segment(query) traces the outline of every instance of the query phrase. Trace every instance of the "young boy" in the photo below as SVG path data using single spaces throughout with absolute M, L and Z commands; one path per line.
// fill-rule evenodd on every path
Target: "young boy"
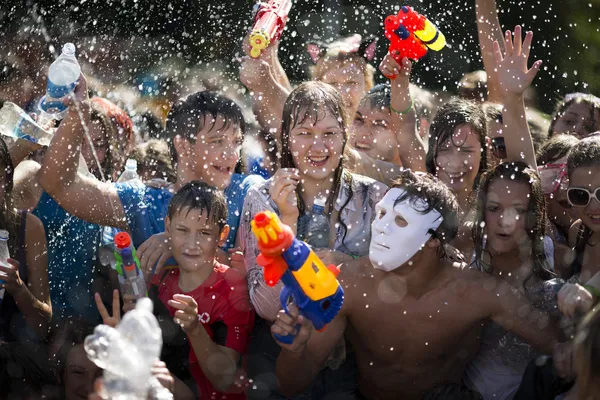
M 241 384 L 236 381 L 238 366 L 247 346 L 254 321 L 254 311 L 250 303 L 246 278 L 235 270 L 217 262 L 215 258 L 218 246 L 222 246 L 228 235 L 227 206 L 224 195 L 217 189 L 199 181 L 193 181 L 184 185 L 171 199 L 165 220 L 165 232 L 178 267 L 153 276 L 148 296 L 154 301 L 156 314 L 163 331 L 163 353 L 161 357 L 175 376 L 189 385 L 190 375 L 195 383 L 199 399 L 246 399 Z

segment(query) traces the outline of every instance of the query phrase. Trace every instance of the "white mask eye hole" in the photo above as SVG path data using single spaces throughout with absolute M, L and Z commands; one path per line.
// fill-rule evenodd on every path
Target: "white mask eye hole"
M 378 213 L 378 217 L 379 219 L 383 218 L 386 214 L 386 211 L 383 209 L 379 209 Z
M 399 215 L 395 217 L 395 222 L 398 227 L 406 227 L 408 224 L 406 220 L 401 216 L 399 216 Z

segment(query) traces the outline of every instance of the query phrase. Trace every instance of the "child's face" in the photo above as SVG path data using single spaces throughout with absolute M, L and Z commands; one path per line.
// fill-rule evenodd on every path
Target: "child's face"
M 569 189 L 574 188 L 581 188 L 593 193 L 600 187 L 600 166 L 590 166 L 588 167 L 578 167 L 571 174 L 569 182 Z M 589 203 L 585 206 L 578 206 L 574 207 L 579 215 L 578 216 L 586 226 L 594 232 L 600 232 L 600 202 L 594 195 L 590 196 Z
M 206 212 L 201 212 L 198 210 L 183 209 L 176 211 L 172 218 L 166 217 L 165 222 L 166 234 L 171 246 L 173 257 L 181 269 L 186 272 L 193 272 L 201 270 L 207 267 L 212 269 L 218 246 L 224 239 L 227 235 L 228 227 L 224 228 L 220 233 L 217 224 L 213 222 L 211 218 L 207 218 Z
M 93 392 L 93 385 L 95 381 L 101 374 L 102 370 L 89 360 L 87 356 L 83 345 L 81 344 L 73 347 L 68 353 L 63 378 L 64 382 L 65 396 L 65 400 L 83 400 L 87 399 L 89 394 Z
M 398 146 L 396 137 L 392 131 L 391 126 L 391 117 L 389 109 L 382 107 L 373 108 L 366 102 L 362 102 L 357 112 L 352 125 L 351 132 L 351 144 L 355 149 L 368 155 L 373 158 L 391 162 L 395 159 L 398 153 Z
M 341 62 L 336 60 L 325 61 L 324 72 L 319 80 L 334 87 L 339 91 L 343 98 L 348 111 L 352 115 L 357 111 L 360 101 L 366 93 L 367 89 L 363 69 L 354 60 L 349 60 Z
M 225 119 L 222 115 L 217 115 L 216 121 L 211 118 L 213 117 L 209 115 L 204 117 L 203 127 L 198 133 L 195 144 L 189 143 L 187 149 L 189 155 L 181 160 L 189 164 L 182 167 L 193 171 L 193 179 L 197 179 L 216 187 L 220 189 L 224 189 L 228 186 L 236 165 L 240 158 L 241 147 L 243 138 L 240 129 L 232 124 L 227 127 Z

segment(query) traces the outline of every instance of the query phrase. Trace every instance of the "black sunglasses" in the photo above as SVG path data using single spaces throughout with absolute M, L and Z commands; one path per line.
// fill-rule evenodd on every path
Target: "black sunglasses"
M 567 198 L 569 202 L 572 206 L 583 207 L 587 206 L 590 202 L 593 195 L 600 203 L 599 190 L 600 192 L 600 187 L 595 189 L 593 193 L 588 190 L 583 188 L 572 187 L 567 189 Z

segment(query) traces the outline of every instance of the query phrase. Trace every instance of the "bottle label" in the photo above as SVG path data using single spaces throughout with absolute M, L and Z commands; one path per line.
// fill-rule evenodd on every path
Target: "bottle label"
M 34 143 L 38 143 L 39 139 L 36 136 L 37 130 L 34 124 L 26 118 L 22 117 L 19 121 L 15 128 L 14 132 L 14 136 L 18 138 L 27 140 Z
M 73 82 L 67 85 L 57 85 L 52 82 L 48 79 L 46 94 L 47 92 L 47 96 L 56 99 L 62 98 L 71 92 L 75 87 L 76 82 Z
M 59 114 L 65 111 L 68 107 L 60 100 L 53 100 L 55 99 L 50 97 L 44 96 L 41 101 L 40 108 L 44 111 L 49 114 Z

